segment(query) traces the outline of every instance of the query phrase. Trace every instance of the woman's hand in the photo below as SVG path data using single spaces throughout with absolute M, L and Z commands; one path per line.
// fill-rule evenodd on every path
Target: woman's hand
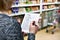
M 29 32 L 35 34 L 36 34 L 38 30 L 38 26 L 34 23 L 36 22 L 34 21 L 31 23 L 30 24 Z

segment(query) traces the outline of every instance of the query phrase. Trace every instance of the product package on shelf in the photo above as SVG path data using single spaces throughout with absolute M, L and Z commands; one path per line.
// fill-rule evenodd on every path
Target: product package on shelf
M 31 4 L 33 3 L 29 0 L 26 0 L 26 4 Z
M 51 5 L 51 8 L 55 8 L 55 5 Z
M 48 7 L 49 10 L 51 7 L 51 5 L 46 6 Z
M 19 8 L 17 7 L 13 8 L 12 9 L 12 13 L 18 13 L 19 12 Z
M 43 0 L 44 3 L 47 3 L 47 0 Z
M 28 33 L 29 33 L 30 22 L 31 24 L 34 20 L 36 22 L 36 26 L 37 25 L 40 27 L 38 24 L 38 21 L 40 17 L 40 14 L 28 13 L 26 14 L 25 14 L 21 27 L 23 32 Z
M 38 6 L 33 6 L 31 7 L 30 7 L 32 11 L 36 11 L 40 9 L 39 8 Z
M 58 0 L 43 0 L 43 2 L 48 3 L 58 2 L 56 1 Z
M 43 9 L 49 9 L 57 7 L 54 5 L 43 5 Z
M 57 2 L 57 0 L 52 0 L 52 2 Z
M 28 12 L 32 11 L 30 7 L 26 7 L 25 10 L 26 8 L 26 12 Z
M 29 0 L 33 3 L 31 4 L 37 4 L 37 1 L 35 0 Z
M 29 0 L 33 3 L 31 4 L 39 4 L 40 2 L 40 0 Z
M 47 5 L 45 5 L 44 4 L 43 9 L 48 9 Z
M 26 12 L 26 9 L 24 8 L 19 8 L 19 12 Z
M 25 2 L 27 1 L 25 0 L 19 0 L 19 4 L 27 4 Z
M 37 0 L 37 4 L 40 4 L 40 0 Z
M 13 5 L 18 5 L 19 4 L 19 0 L 15 0 L 13 3 Z
M 52 3 L 52 0 L 47 0 L 48 3 Z

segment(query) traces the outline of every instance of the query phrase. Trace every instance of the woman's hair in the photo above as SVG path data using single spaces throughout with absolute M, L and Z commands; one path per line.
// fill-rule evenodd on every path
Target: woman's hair
M 14 0 L 0 0 L 0 11 L 5 11 L 10 9 Z

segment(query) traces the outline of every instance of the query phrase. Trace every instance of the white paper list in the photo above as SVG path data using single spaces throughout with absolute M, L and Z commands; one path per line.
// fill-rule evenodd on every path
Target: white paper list
M 31 22 L 34 21 L 35 21 L 38 26 L 38 19 L 40 18 L 40 14 L 32 14 L 28 13 L 30 14 L 25 14 L 21 27 L 23 32 L 28 33 L 29 33 L 29 27 Z

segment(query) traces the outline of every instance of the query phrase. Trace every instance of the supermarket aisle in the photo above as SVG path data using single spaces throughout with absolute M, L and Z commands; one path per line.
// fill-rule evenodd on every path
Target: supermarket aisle
M 36 40 L 60 40 L 60 31 L 56 32 L 54 33 L 56 34 L 46 33 L 45 30 L 46 29 L 39 31 L 36 35 Z M 27 37 L 23 38 L 26 40 L 27 40 Z

